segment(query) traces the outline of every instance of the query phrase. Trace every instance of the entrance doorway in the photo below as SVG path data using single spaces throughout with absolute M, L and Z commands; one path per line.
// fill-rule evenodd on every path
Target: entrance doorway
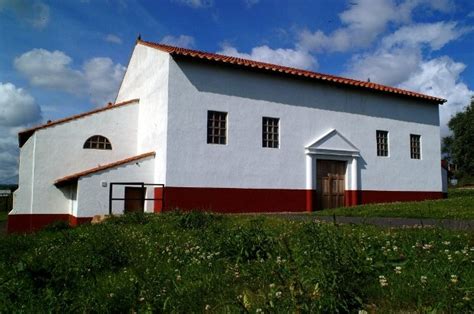
M 146 191 L 146 188 L 142 187 L 125 187 L 124 213 L 139 212 L 144 212 L 144 203 Z
M 344 207 L 345 182 L 346 162 L 344 161 L 317 159 L 317 197 L 318 209 L 320 210 L 328 208 Z

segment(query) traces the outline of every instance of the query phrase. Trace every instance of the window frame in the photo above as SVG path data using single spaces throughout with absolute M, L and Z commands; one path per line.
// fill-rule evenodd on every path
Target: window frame
M 376 130 L 376 152 L 378 157 L 390 157 L 390 148 L 389 131 L 383 130 Z M 379 136 L 379 134 L 383 135 L 385 136 Z
M 273 148 L 280 149 L 280 118 L 264 116 L 262 118 L 262 148 Z
M 207 144 L 227 145 L 228 131 L 228 113 L 223 111 L 207 110 Z M 223 128 L 222 124 L 223 122 Z
M 106 150 L 113 150 L 112 145 L 109 139 L 106 137 L 102 135 L 96 135 L 98 134 L 91 136 L 85 141 L 83 145 L 83 149 L 87 149 Z
M 410 158 L 416 160 L 421 160 L 422 158 L 422 139 L 421 135 L 417 134 L 410 134 Z M 415 138 L 418 141 L 414 141 Z M 413 145 L 416 144 L 415 146 Z

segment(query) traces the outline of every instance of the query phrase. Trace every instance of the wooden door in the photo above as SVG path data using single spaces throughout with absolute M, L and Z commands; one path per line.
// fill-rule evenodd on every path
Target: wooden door
M 144 200 L 146 192 L 146 188 L 138 187 L 125 187 L 125 192 L 124 211 L 125 213 L 136 212 L 144 212 Z
M 344 206 L 345 178 L 346 162 L 342 161 L 328 160 L 323 160 L 317 159 L 317 195 L 318 209 L 335 208 Z

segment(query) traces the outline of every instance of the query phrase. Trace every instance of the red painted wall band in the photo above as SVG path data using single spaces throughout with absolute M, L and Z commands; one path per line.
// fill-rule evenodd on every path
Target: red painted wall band
M 303 212 L 312 207 L 311 197 L 306 190 L 272 189 L 252 189 L 230 188 L 205 188 L 183 187 L 165 187 L 164 198 L 165 198 L 163 211 L 167 211 L 179 208 L 186 210 L 202 210 L 227 213 L 252 212 Z
M 8 215 L 7 230 L 8 233 L 25 233 L 30 232 L 37 231 L 54 222 L 59 221 L 63 221 L 67 222 L 72 226 L 76 226 L 85 223 L 90 222 L 92 218 L 86 217 L 76 217 L 71 215 L 65 214 L 19 214 L 15 215 Z
M 265 189 L 214 188 L 168 187 L 163 188 L 156 188 L 154 193 L 156 199 L 164 199 L 164 201 L 155 201 L 154 208 L 156 213 L 175 209 L 192 210 L 201 210 L 228 213 L 257 212 L 300 212 L 317 210 L 316 190 Z M 432 199 L 440 199 L 448 196 L 442 192 L 426 192 L 420 191 L 416 192 L 400 191 L 363 191 L 345 190 L 345 206 L 353 206 L 361 204 L 394 202 L 403 201 L 418 201 Z M 8 233 L 17 232 L 30 232 L 38 230 L 55 221 L 66 221 L 72 226 L 90 222 L 92 218 L 86 217 L 77 217 L 66 214 L 20 214 L 8 216 Z
M 345 193 L 346 202 L 347 206 L 353 206 L 361 204 L 382 203 L 398 202 L 419 201 L 436 199 L 440 199 L 444 197 L 443 192 L 417 191 L 385 191 L 363 190 L 362 191 L 346 190 Z

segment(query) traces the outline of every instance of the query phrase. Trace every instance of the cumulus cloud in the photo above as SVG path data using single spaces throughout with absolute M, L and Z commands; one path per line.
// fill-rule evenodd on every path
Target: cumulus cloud
M 444 98 L 449 101 L 440 108 L 440 114 L 441 132 L 444 137 L 449 133 L 447 125 L 452 115 L 463 110 L 464 107 L 470 103 L 471 96 L 474 95 L 474 91 L 469 89 L 467 85 L 461 80 L 461 74 L 467 66 L 463 63 L 457 62 L 446 56 L 445 56 L 422 62 L 414 73 L 413 72 L 407 80 L 399 85 L 402 88 L 419 91 L 419 92 Z
M 122 44 L 122 40 L 119 36 L 112 34 L 107 34 L 104 39 L 107 43 L 108 42 L 116 44 Z
M 469 103 L 470 97 L 473 93 L 461 79 L 461 75 L 465 68 L 464 64 L 457 62 L 446 56 L 439 57 L 431 59 L 423 56 L 423 49 L 430 51 L 439 50 L 450 42 L 460 38 L 464 34 L 472 29 L 459 27 L 455 22 L 439 22 L 428 24 L 414 24 L 402 27 L 393 33 L 388 35 L 382 39 L 380 45 L 374 51 L 354 56 L 349 63 L 347 71 L 344 75 L 364 80 L 369 78 L 374 82 L 395 86 L 447 99 L 447 103 L 441 107 L 441 128 L 443 136 L 447 135 L 448 130 L 446 125 L 451 115 L 457 112 Z
M 41 1 L 15 0 L 0 0 L 0 12 L 4 10 L 10 10 L 17 16 L 20 21 L 25 22 L 38 29 L 43 29 L 48 25 L 50 18 L 50 11 L 49 6 Z
M 325 33 L 321 30 L 311 31 L 307 29 L 302 30 L 299 36 L 299 46 L 307 50 L 318 52 L 328 51 L 332 52 L 336 51 L 341 52 L 356 48 L 367 47 L 375 41 L 386 29 L 389 23 L 394 23 L 398 24 L 411 22 L 412 13 L 414 9 L 420 6 L 433 10 L 447 12 L 453 7 L 451 1 L 445 0 L 427 1 L 429 0 L 405 0 L 398 4 L 392 0 L 380 0 L 376 1 L 368 0 L 358 0 L 350 2 L 350 7 L 339 15 L 339 19 L 344 26 L 339 28 L 328 34 Z
M 193 48 L 195 45 L 195 39 L 191 36 L 186 35 L 182 35 L 176 36 L 168 35 L 164 37 L 163 37 L 160 42 L 164 44 L 186 48 Z
M 5 126 L 10 127 L 23 125 L 40 120 L 41 118 L 41 111 L 39 106 L 35 102 L 34 98 L 21 88 L 18 88 L 14 85 L 10 83 L 4 83 L 0 82 L 0 126 Z
M 86 94 L 94 104 L 101 105 L 114 99 L 118 88 L 126 68 L 119 64 L 114 64 L 110 58 L 95 58 L 86 60 L 80 69 L 74 69 L 72 66 L 73 60 L 65 53 L 61 51 L 50 51 L 43 49 L 33 49 L 14 59 L 14 66 L 21 74 L 25 76 L 32 85 L 65 92 L 80 96 Z
M 10 83 L 4 83 L 0 82 L 0 134 L 2 135 L 0 138 L 0 183 L 13 183 L 17 182 L 18 160 L 17 132 L 22 128 L 26 127 L 41 120 L 42 116 L 41 109 L 35 101 L 33 97 L 22 88 L 18 88 L 14 85 Z
M 449 42 L 459 38 L 459 37 L 473 29 L 472 27 L 459 27 L 456 22 L 437 22 L 435 23 L 424 23 L 411 25 L 402 27 L 382 40 L 382 44 L 385 49 L 389 49 L 396 46 L 411 46 L 428 45 L 433 50 L 438 50 L 445 46 Z
M 291 67 L 308 69 L 317 68 L 317 60 L 309 53 L 303 50 L 277 48 L 279 49 L 273 49 L 265 45 L 252 48 L 250 53 L 239 52 L 236 48 L 229 45 L 224 45 L 223 49 L 217 53 L 235 57 L 283 65 Z
M 213 5 L 213 0 L 174 0 L 174 2 L 180 3 L 180 4 L 188 6 L 192 8 L 202 8 L 209 7 Z
M 31 84 L 35 86 L 44 87 L 52 89 L 61 90 L 72 93 L 80 93 L 83 87 L 84 82 L 83 75 L 80 71 L 71 68 L 72 59 L 62 51 L 50 51 L 43 49 L 34 49 L 23 54 L 19 57 L 15 58 L 14 63 L 15 68 L 28 78 Z

